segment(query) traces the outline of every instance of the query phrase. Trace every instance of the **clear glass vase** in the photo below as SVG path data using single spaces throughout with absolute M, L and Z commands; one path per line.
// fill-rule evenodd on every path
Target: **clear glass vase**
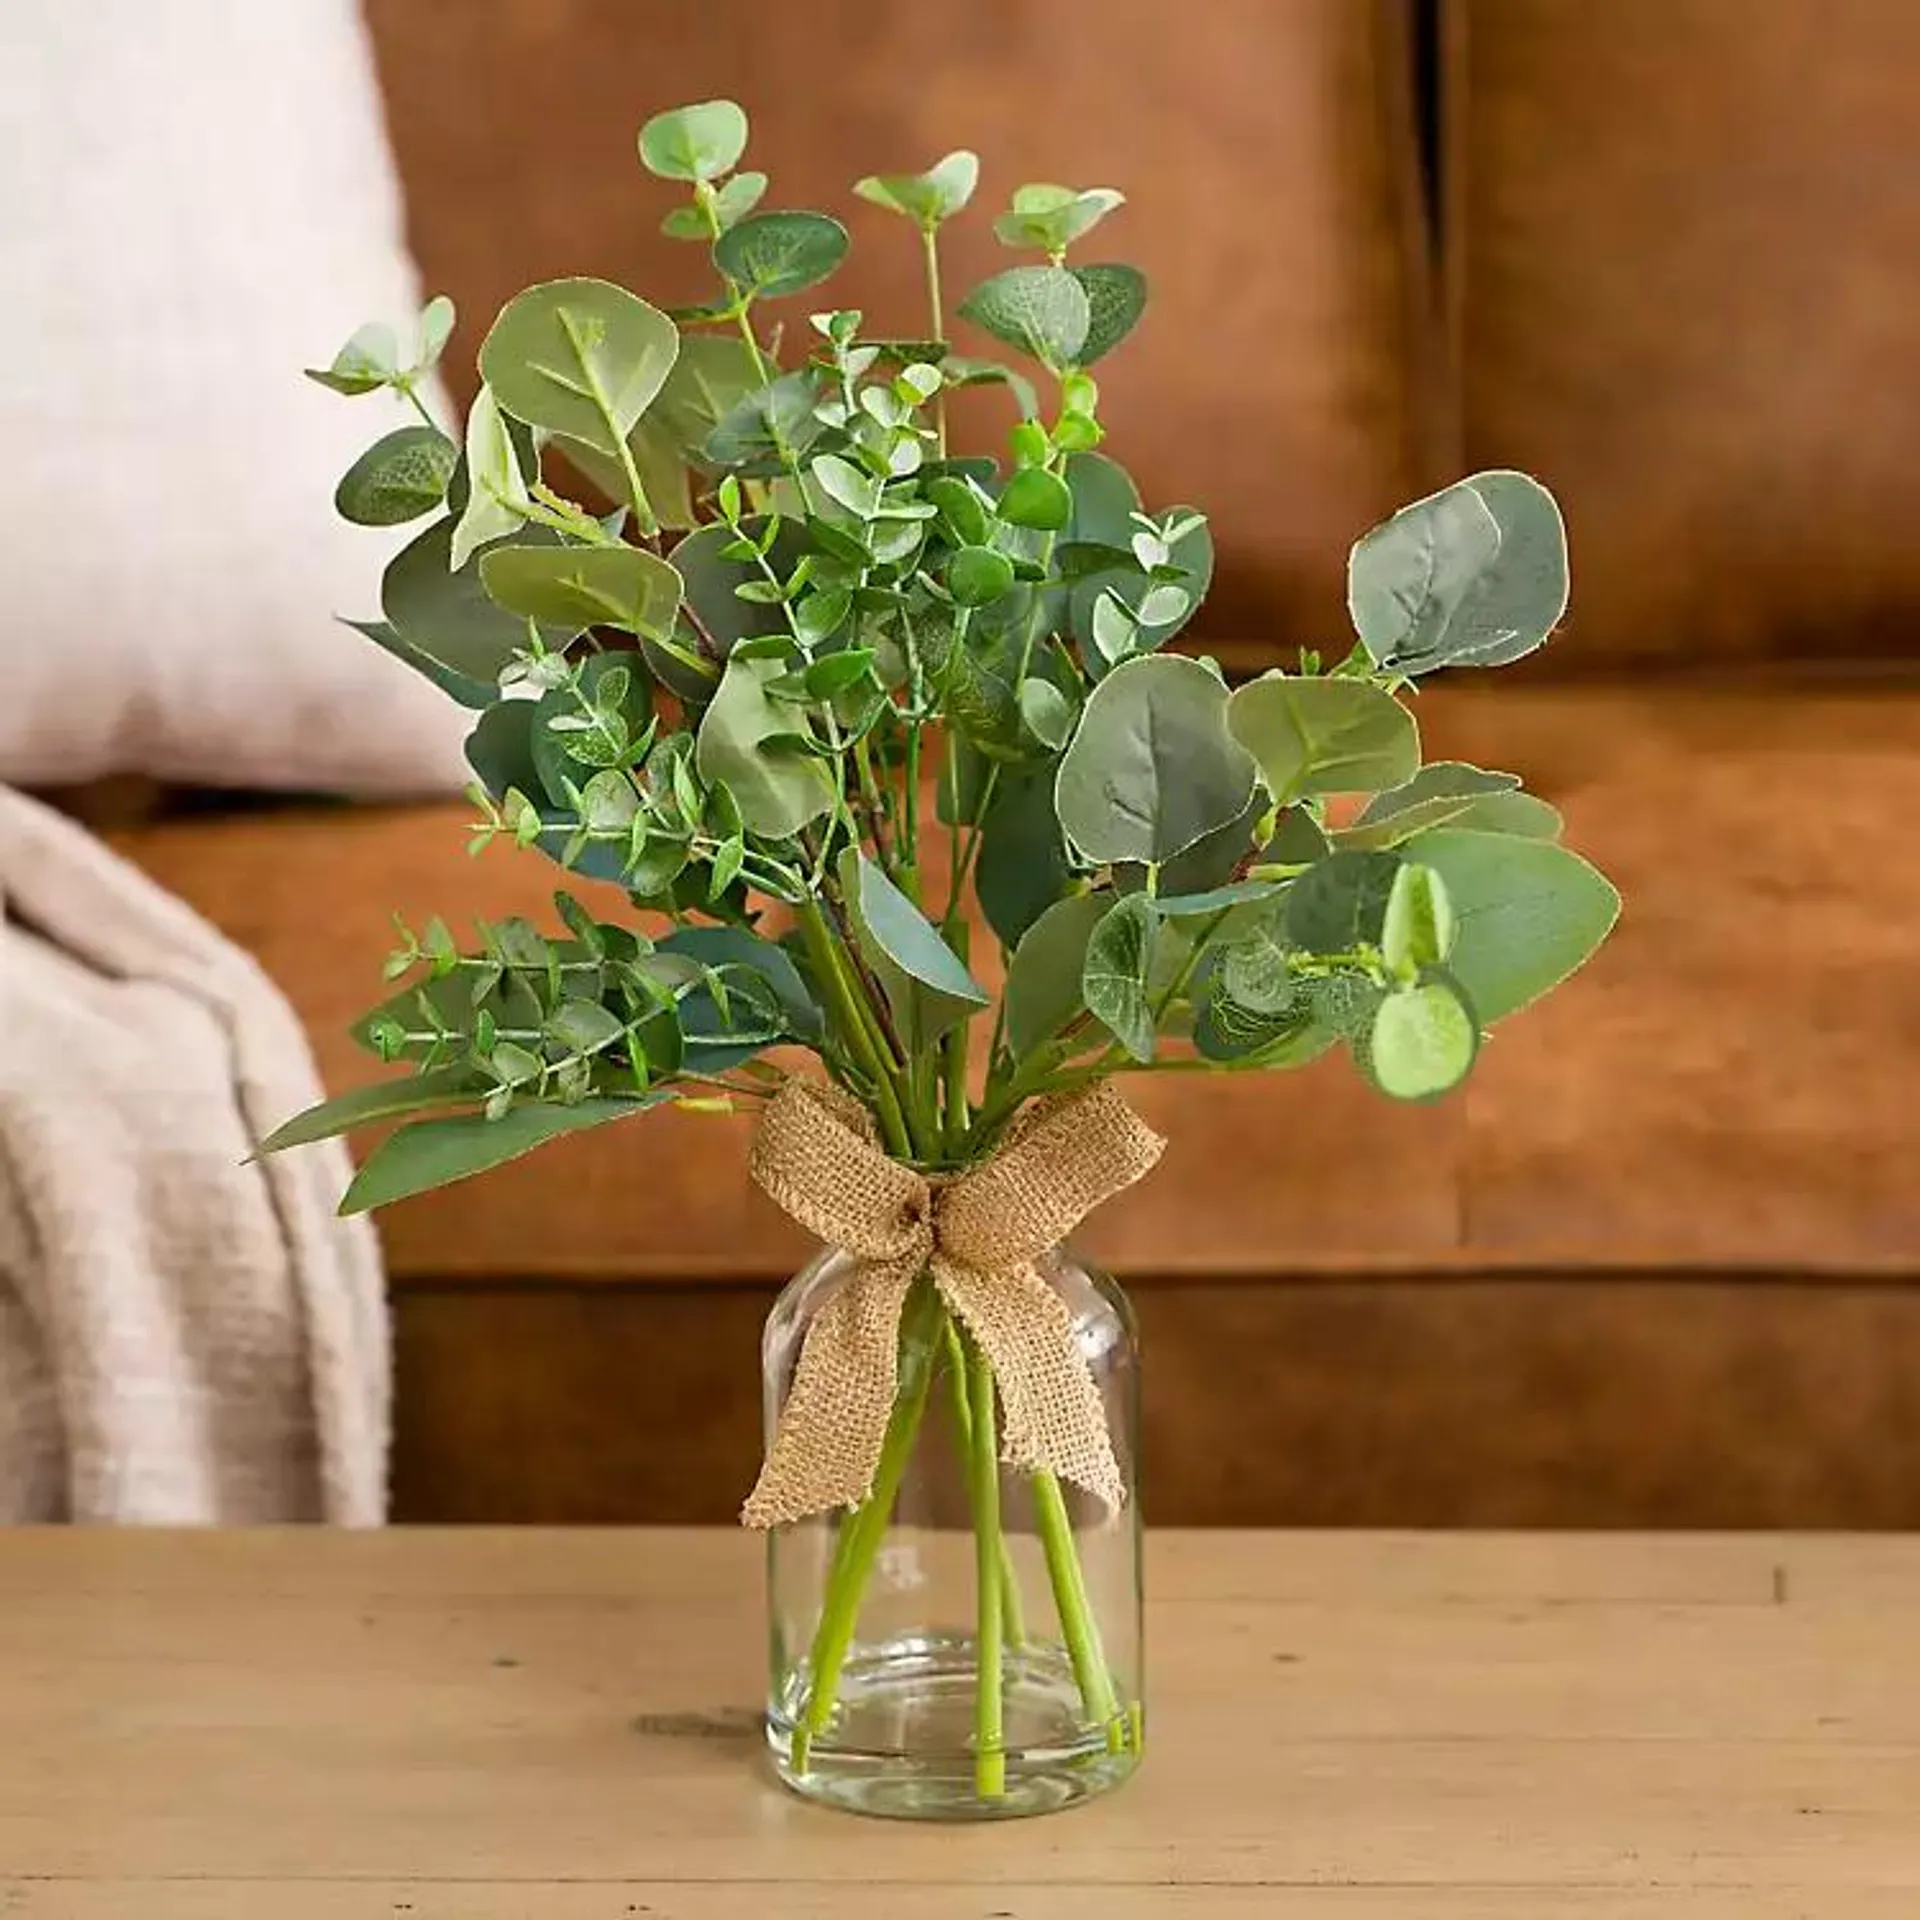
M 1137 1337 L 1130 1306 L 1111 1278 L 1058 1252 L 1037 1267 L 1068 1305 L 1077 1343 L 1099 1388 L 1127 1498 L 1120 1510 L 1051 1476 L 1010 1469 L 998 1460 L 996 1400 L 986 1365 L 924 1275 L 914 1284 L 902 1317 L 898 1390 L 875 1490 L 861 1506 L 776 1528 L 768 1536 L 771 1682 L 767 1732 L 779 1776 L 801 1795 L 867 1814 L 937 1820 L 1009 1818 L 1059 1809 L 1120 1784 L 1138 1764 L 1143 1742 L 1140 1525 L 1135 1487 L 1138 1393 Z M 771 1441 L 809 1325 L 856 1267 L 846 1254 L 827 1251 L 795 1278 L 770 1312 L 763 1344 L 766 1431 Z

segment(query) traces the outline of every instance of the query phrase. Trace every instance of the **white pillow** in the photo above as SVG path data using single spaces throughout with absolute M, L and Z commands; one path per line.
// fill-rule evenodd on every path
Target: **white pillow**
M 337 522 L 332 487 L 359 451 L 406 416 L 391 394 L 346 400 L 302 378 L 366 319 L 410 325 L 418 303 L 369 46 L 354 0 L 0 0 L 0 766 L 0 780 L 53 786 L 118 771 L 228 786 L 376 793 L 441 791 L 461 784 L 464 717 L 445 697 L 332 617 L 375 616 L 384 558 L 416 528 L 383 535 Z

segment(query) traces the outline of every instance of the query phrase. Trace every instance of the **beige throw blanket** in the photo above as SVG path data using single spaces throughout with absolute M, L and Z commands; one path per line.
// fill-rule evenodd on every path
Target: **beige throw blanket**
M 319 1093 L 309 1050 L 296 1018 L 255 963 L 76 826 L 41 805 L 0 787 L 0 1519 L 219 1525 L 319 1520 L 370 1526 L 383 1518 L 389 1407 L 389 1341 L 376 1243 L 365 1221 L 341 1222 L 332 1213 L 348 1164 L 334 1144 L 249 1165 L 257 1140 Z

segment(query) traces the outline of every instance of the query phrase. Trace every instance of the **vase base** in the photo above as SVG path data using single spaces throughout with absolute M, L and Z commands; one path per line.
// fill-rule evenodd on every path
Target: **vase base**
M 1060 1810 L 1110 1790 L 1130 1775 L 1140 1760 L 1137 1716 L 1112 1728 L 1089 1727 L 1071 1666 L 1060 1647 L 1026 1646 L 1007 1650 L 1003 1696 L 1003 1749 L 983 1780 L 974 1741 L 976 1661 L 970 1637 L 919 1634 L 860 1649 L 842 1671 L 836 1711 L 826 1731 L 804 1747 L 804 1767 L 795 1764 L 795 1731 L 808 1689 L 804 1671 L 768 1715 L 767 1735 L 776 1771 L 787 1786 L 803 1797 L 871 1816 L 932 1821 L 975 1821 L 1025 1817 Z

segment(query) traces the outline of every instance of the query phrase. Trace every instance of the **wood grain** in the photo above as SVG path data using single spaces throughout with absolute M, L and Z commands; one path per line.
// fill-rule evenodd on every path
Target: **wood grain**
M 735 1534 L 668 1532 L 0 1535 L 0 1913 L 40 1920 L 347 1920 L 351 1917 L 740 1920 L 747 1916 L 1016 1920 L 1469 1920 L 1891 1920 L 1920 1909 L 1920 1539 L 1173 1534 L 1155 1539 L 1152 1567 L 1153 1726 L 1148 1767 L 1125 1792 L 1069 1817 L 998 1830 L 933 1831 L 855 1822 L 783 1796 L 759 1763 L 757 1546 Z

